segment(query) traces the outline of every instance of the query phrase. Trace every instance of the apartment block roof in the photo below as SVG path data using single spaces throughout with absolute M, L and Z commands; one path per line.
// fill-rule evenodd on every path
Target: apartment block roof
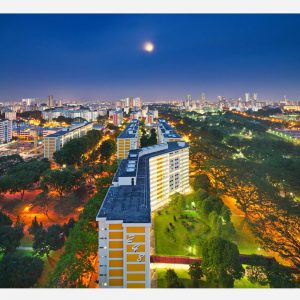
M 160 155 L 190 147 L 186 142 L 170 142 L 140 149 L 130 150 L 130 151 L 127 159 L 123 159 L 113 179 L 113 184 L 109 189 L 100 209 L 96 219 L 105 218 L 108 220 L 123 220 L 124 223 L 151 223 L 150 189 L 149 170 L 149 159 Z M 120 177 L 136 178 L 136 185 L 118 185 Z

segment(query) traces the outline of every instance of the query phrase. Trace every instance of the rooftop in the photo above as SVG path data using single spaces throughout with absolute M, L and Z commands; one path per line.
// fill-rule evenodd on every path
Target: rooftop
M 138 131 L 139 125 L 139 121 L 137 119 L 133 119 L 120 134 L 118 137 L 119 138 L 134 138 L 136 135 Z
M 117 184 L 120 177 L 136 177 L 136 185 L 131 185 L 111 186 L 109 189 L 101 207 L 97 215 L 97 218 L 105 218 L 108 220 L 123 220 L 124 223 L 151 223 L 151 212 L 149 188 L 149 159 L 152 157 L 184 148 L 188 148 L 188 144 L 184 142 L 168 142 L 170 143 L 161 144 L 140 149 L 131 150 L 127 159 L 123 159 L 113 179 L 113 183 Z
M 169 125 L 165 119 L 159 119 L 158 122 L 158 126 L 160 129 L 164 137 L 169 138 L 181 138 L 181 137 L 174 129 L 170 124 Z
M 68 133 L 83 127 L 87 125 L 92 124 L 91 122 L 82 122 L 84 123 L 73 122 L 71 126 L 63 128 L 62 130 L 58 131 L 56 131 L 58 132 L 45 136 L 50 138 L 55 137 L 59 137 L 64 135 Z

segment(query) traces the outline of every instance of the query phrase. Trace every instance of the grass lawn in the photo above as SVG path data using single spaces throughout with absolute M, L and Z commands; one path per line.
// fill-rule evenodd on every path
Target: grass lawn
M 157 255 L 177 255 L 201 257 L 201 252 L 199 240 L 200 236 L 205 236 L 207 228 L 207 226 L 201 219 L 196 212 L 187 213 L 191 218 L 183 220 L 192 226 L 191 230 L 187 229 L 183 224 L 179 214 L 175 214 L 165 209 L 163 209 L 160 214 L 156 213 L 154 218 L 155 234 L 155 250 Z M 241 254 L 253 254 L 264 255 L 266 254 L 259 246 L 249 228 L 247 224 L 242 224 L 243 217 L 232 214 L 232 222 L 236 231 L 236 236 L 231 240 L 237 244 Z M 167 232 L 167 228 L 170 227 L 169 223 L 173 224 L 175 228 L 171 232 Z M 174 221 L 174 215 L 175 215 L 178 221 Z
M 240 280 L 236 280 L 234 286 L 236 288 L 266 288 L 269 286 L 262 286 L 258 284 L 253 284 L 246 278 L 248 277 L 244 277 Z M 158 269 L 156 270 L 157 276 L 157 287 L 160 288 L 166 288 L 167 283 L 165 277 L 167 269 Z M 175 270 L 175 271 L 178 276 L 183 282 L 185 288 L 191 288 L 191 282 L 190 277 L 187 270 Z M 200 284 L 199 288 L 211 288 L 210 284 L 206 281 L 205 277 L 200 280 Z
M 177 221 L 174 221 L 174 216 L 175 214 L 170 212 L 166 213 L 166 210 L 162 210 L 160 216 L 157 212 L 154 217 L 155 235 L 155 239 L 156 255 L 175 255 L 196 256 L 200 256 L 200 251 L 197 240 L 199 232 L 203 231 L 204 226 L 201 221 L 201 220 L 197 218 L 193 218 L 194 221 L 188 221 L 189 223 L 193 223 L 194 228 L 189 231 L 182 223 L 179 214 L 176 215 Z M 167 230 L 170 222 L 174 225 L 175 229 L 169 233 Z

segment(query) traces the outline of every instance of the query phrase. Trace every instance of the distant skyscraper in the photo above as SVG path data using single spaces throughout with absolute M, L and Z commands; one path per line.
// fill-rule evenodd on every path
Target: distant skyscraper
M 192 96 L 191 95 L 187 95 L 186 98 L 185 103 L 185 107 L 189 107 L 191 104 L 192 100 Z
M 258 98 L 257 93 L 253 93 L 253 100 L 256 101 L 257 101 Z
M 118 126 L 122 124 L 123 118 L 123 112 L 120 110 L 115 110 L 113 114 L 113 124 L 116 126 Z
M 204 103 L 206 99 L 205 94 L 206 93 L 201 93 L 201 102 Z
M 54 100 L 53 95 L 49 95 L 51 96 L 48 96 L 48 101 L 47 106 L 50 108 L 54 106 Z
M 12 139 L 12 121 L 10 120 L 0 120 L 0 144 L 7 143 L 11 141 Z
M 246 99 L 244 99 L 247 103 L 250 99 L 250 95 L 247 91 L 247 93 L 245 93 L 244 98 Z

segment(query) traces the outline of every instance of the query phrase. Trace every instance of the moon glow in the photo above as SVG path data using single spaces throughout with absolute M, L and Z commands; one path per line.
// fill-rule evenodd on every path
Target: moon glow
M 151 42 L 145 42 L 143 47 L 144 51 L 145 51 L 149 53 L 153 52 L 154 50 L 154 44 Z

